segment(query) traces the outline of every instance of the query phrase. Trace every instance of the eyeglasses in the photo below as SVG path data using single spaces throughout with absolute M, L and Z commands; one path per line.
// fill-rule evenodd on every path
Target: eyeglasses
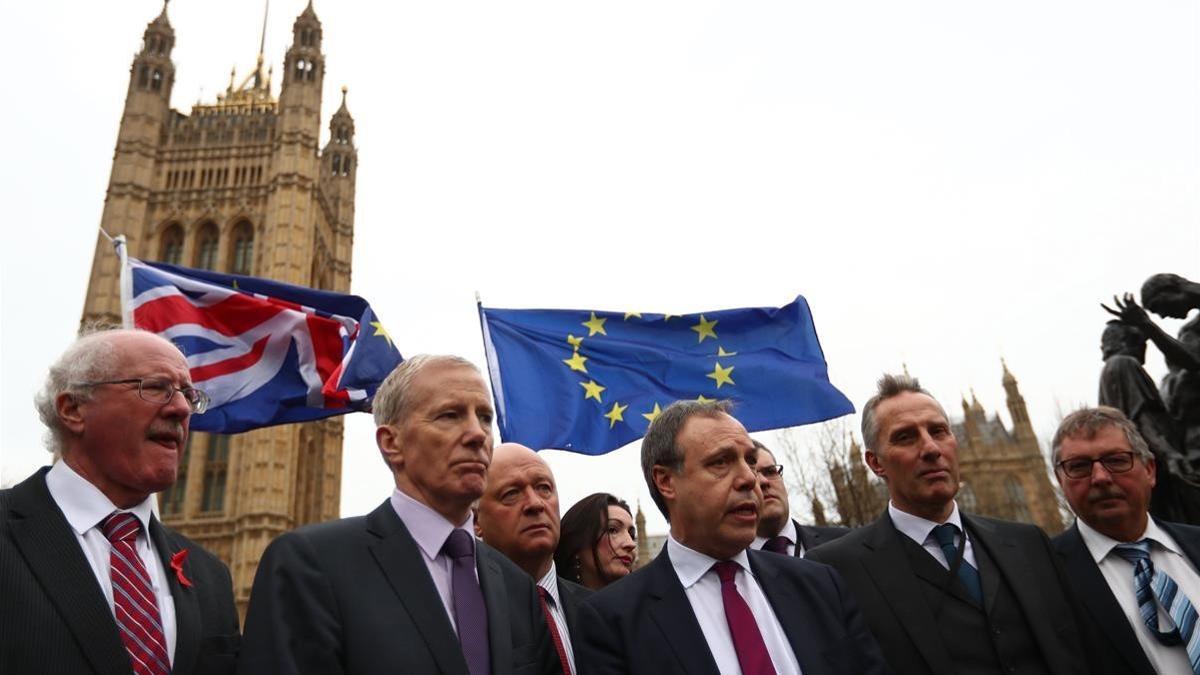
M 780 464 L 773 465 L 767 465 L 757 470 L 757 473 L 761 476 L 769 480 L 776 480 L 782 477 L 784 466 Z
M 176 391 L 180 392 L 189 405 L 191 412 L 197 414 L 205 412 L 210 401 L 209 396 L 201 390 L 191 386 L 177 387 L 168 379 L 156 377 L 73 383 L 73 386 L 88 387 L 109 384 L 137 384 L 139 397 L 148 402 L 160 405 L 165 405 L 171 401 Z
M 1131 470 L 1134 464 L 1134 452 L 1119 452 L 1096 459 L 1084 458 L 1076 458 L 1060 461 L 1056 466 L 1068 477 L 1077 479 L 1087 477 L 1092 474 L 1094 463 L 1099 462 L 1111 474 L 1123 473 Z

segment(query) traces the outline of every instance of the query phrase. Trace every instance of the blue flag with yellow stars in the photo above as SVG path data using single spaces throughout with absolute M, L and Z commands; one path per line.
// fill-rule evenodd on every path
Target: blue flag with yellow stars
M 593 455 L 606 453 L 642 437 L 657 414 L 675 400 L 732 400 L 735 416 L 752 432 L 822 421 L 854 412 L 851 402 L 828 381 L 827 367 L 807 302 L 799 297 L 783 308 L 747 308 L 679 315 L 563 310 L 522 310 L 479 308 L 501 439 L 538 449 L 553 448 Z

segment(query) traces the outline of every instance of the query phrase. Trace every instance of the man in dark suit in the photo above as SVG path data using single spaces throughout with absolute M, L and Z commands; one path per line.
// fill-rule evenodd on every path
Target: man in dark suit
M 397 485 L 390 498 L 366 516 L 308 526 L 280 536 L 268 546 L 259 565 L 250 600 L 239 672 L 246 674 L 418 673 L 516 675 L 561 672 L 532 579 L 503 555 L 474 538 L 471 504 L 482 495 L 492 452 L 492 405 L 482 378 L 473 364 L 457 357 L 420 355 L 403 362 L 382 383 L 373 401 L 377 443 Z
M 757 533 L 751 548 L 800 557 L 819 545 L 840 537 L 850 531 L 844 527 L 823 527 L 802 525 L 790 517 L 790 507 L 785 483 L 783 477 L 783 466 L 776 463 L 775 457 L 765 445 L 755 440 L 758 456 L 756 467 L 763 496 L 763 503 L 760 510 Z
M 34 402 L 48 430 L 47 441 L 60 460 L 0 495 L 0 673 L 106 673 L 232 673 L 239 643 L 238 620 L 228 568 L 200 546 L 161 525 L 153 513 L 153 494 L 174 484 L 180 454 L 185 446 L 190 414 L 203 411 L 208 398 L 192 386 L 186 359 L 169 341 L 149 333 L 125 329 L 93 333 L 77 340 L 50 369 L 46 383 Z
M 861 604 L 868 623 L 892 668 L 901 673 L 950 675 L 963 673 L 1008 672 L 1063 674 L 1088 672 L 1078 627 L 1057 560 L 1045 535 L 1035 526 L 961 514 L 954 500 L 959 486 L 957 444 L 944 410 L 912 377 L 885 375 L 879 382 L 879 392 L 864 405 L 862 423 L 868 466 L 886 481 L 890 498 L 888 510 L 877 520 L 811 552 L 808 558 L 829 564 L 840 571 Z
M 1055 473 L 1065 497 L 1078 518 L 1074 526 L 1053 540 L 1075 593 L 1085 607 L 1095 633 L 1094 648 L 1106 673 L 1194 673 L 1188 654 L 1190 640 L 1169 628 L 1174 622 L 1167 618 L 1168 613 L 1156 592 L 1144 596 L 1154 612 L 1156 627 L 1148 626 L 1140 607 L 1134 579 L 1139 560 L 1153 577 L 1152 589 L 1168 581 L 1175 587 L 1174 604 L 1186 597 L 1189 605 L 1200 600 L 1200 527 L 1154 520 L 1148 514 L 1151 493 L 1156 483 L 1156 460 L 1134 424 L 1117 408 L 1103 407 L 1081 409 L 1064 418 L 1053 439 Z M 1182 623 L 1195 625 L 1195 608 L 1182 611 L 1190 617 Z
M 560 526 L 558 495 L 553 474 L 543 458 L 527 447 L 514 443 L 505 443 L 495 448 L 483 496 L 480 500 L 475 523 L 476 532 L 485 542 L 503 553 L 536 581 L 549 628 L 564 671 L 568 675 L 577 672 L 571 636 L 576 628 L 578 604 L 593 591 L 556 575 L 554 556 L 559 540 Z
M 728 414 L 728 403 L 675 402 L 653 420 L 642 443 L 642 469 L 652 496 L 670 524 L 670 535 L 661 553 L 647 566 L 595 593 L 581 607 L 577 641 L 581 673 L 730 674 L 858 674 L 887 672 L 875 642 L 839 576 L 832 569 L 796 558 L 747 549 L 754 538 L 762 497 L 755 468 L 757 449 L 741 424 Z

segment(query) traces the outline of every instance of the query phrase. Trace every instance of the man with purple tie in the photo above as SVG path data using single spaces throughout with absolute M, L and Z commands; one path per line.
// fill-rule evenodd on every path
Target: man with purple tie
M 801 557 L 815 547 L 844 535 L 851 530 L 844 527 L 827 527 L 802 525 L 790 517 L 790 509 L 787 491 L 783 476 L 784 466 L 777 463 L 771 451 L 755 439 L 758 456 L 756 467 L 763 496 L 763 503 L 760 511 L 756 537 L 752 545 L 754 549 Z
M 741 424 L 729 414 L 728 403 L 687 401 L 672 404 L 652 422 L 642 443 L 642 469 L 652 497 L 670 524 L 670 536 L 662 552 L 652 563 L 589 597 L 580 608 L 577 649 L 580 674 L 650 673 L 712 675 L 868 674 L 889 672 L 852 598 L 843 589 L 843 582 L 831 568 L 796 558 L 751 550 L 762 500 L 756 467 L 758 450 Z
M 420 355 L 404 361 L 382 382 L 373 402 L 378 447 L 397 485 L 390 498 L 366 516 L 305 527 L 283 535 L 269 545 L 260 563 L 251 596 L 239 672 L 247 674 L 418 673 L 469 675 L 529 675 L 561 672 L 532 579 L 503 555 L 474 538 L 471 504 L 482 495 L 492 454 L 492 405 L 482 378 L 472 363 L 458 357 Z

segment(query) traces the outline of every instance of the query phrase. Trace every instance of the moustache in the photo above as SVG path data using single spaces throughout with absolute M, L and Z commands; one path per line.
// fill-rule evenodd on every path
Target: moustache
M 1118 489 L 1114 486 L 1102 488 L 1095 488 L 1089 491 L 1087 496 L 1089 503 L 1093 503 L 1109 499 L 1124 499 L 1126 495 L 1123 491 Z
M 185 436 L 184 426 L 178 422 L 163 422 L 153 424 L 149 429 L 147 433 L 147 438 L 152 439 L 166 437 L 171 437 L 181 444 Z

